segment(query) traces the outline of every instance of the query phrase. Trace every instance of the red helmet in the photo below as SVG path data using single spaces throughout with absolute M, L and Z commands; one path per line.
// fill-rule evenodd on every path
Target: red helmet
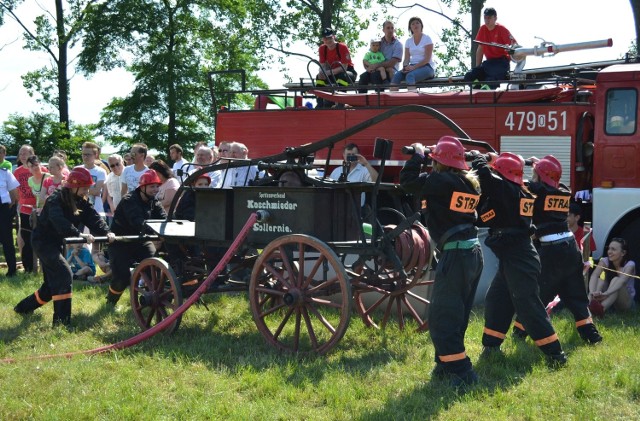
M 520 156 L 512 153 L 506 152 L 500 154 L 497 159 L 493 162 L 492 166 L 500 175 L 509 180 L 520 185 L 523 185 L 524 159 Z
M 205 179 L 207 180 L 209 185 L 211 184 L 211 177 L 207 174 L 206 173 L 196 177 L 198 178 L 194 181 L 198 181 L 200 179 Z
M 69 188 L 73 188 L 90 187 L 95 183 L 90 173 L 86 168 L 78 166 L 73 168 L 69 173 L 64 183 L 63 187 Z
M 141 187 L 152 184 L 162 184 L 162 182 L 157 174 L 155 170 L 149 170 L 144 173 L 141 176 L 139 180 L 139 187 Z
M 545 183 L 557 188 L 562 174 L 562 167 L 559 161 L 552 155 L 548 155 L 534 163 L 533 167 L 535 171 L 539 177 L 541 181 L 545 182 Z
M 461 143 L 457 138 L 450 136 L 442 136 L 439 140 L 434 151 L 429 154 L 431 158 L 443 165 L 462 170 L 468 170 L 469 168 L 465 161 L 465 157 L 464 156 L 465 150 Z

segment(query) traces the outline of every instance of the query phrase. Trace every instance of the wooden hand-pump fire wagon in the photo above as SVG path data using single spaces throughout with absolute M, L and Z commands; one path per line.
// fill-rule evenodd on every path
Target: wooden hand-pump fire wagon
M 411 105 L 397 108 L 320 142 L 304 146 L 288 148 L 281 154 L 250 160 L 230 160 L 224 164 L 214 164 L 191 173 L 174 200 L 169 215 L 187 190 L 195 195 L 195 221 L 178 220 L 146 221 L 147 226 L 153 229 L 165 243 L 169 252 L 164 259 L 155 257 L 144 260 L 135 267 L 131 279 L 131 304 L 136 320 L 143 329 L 148 329 L 170 317 L 179 309 L 187 295 L 192 302 L 204 293 L 248 291 L 251 310 L 258 329 L 268 342 L 279 349 L 299 353 L 325 353 L 335 346 L 345 333 L 354 308 L 368 326 L 385 326 L 391 319 L 404 328 L 406 323 L 420 330 L 428 329 L 425 318 L 429 280 L 427 276 L 432 257 L 429 234 L 400 187 L 389 183 L 351 183 L 337 182 L 322 176 L 314 176 L 314 155 L 321 150 L 328 150 L 327 167 L 334 145 L 349 136 L 399 114 L 416 111 L 436 118 L 462 138 L 468 137 L 462 130 L 440 113 L 428 107 Z M 229 170 L 256 165 L 261 175 L 250 181 L 248 186 L 228 188 L 191 188 L 188 181 L 216 171 L 228 174 Z M 388 140 L 377 139 L 374 155 L 380 159 L 380 173 L 394 143 Z M 299 187 L 283 185 L 278 181 L 286 172 L 294 172 L 301 176 Z M 170 332 L 178 328 L 181 317 L 176 317 L 165 329 Z M 367 195 L 369 205 L 362 207 L 362 195 Z

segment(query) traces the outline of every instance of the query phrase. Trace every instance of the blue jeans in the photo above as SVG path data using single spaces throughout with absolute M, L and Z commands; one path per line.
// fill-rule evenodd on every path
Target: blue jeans
M 435 72 L 431 65 L 428 64 L 424 66 L 411 71 L 407 73 L 400 71 L 396 72 L 392 80 L 391 84 L 398 85 L 401 81 L 406 79 L 407 85 L 416 85 L 416 83 L 425 80 L 434 78 Z

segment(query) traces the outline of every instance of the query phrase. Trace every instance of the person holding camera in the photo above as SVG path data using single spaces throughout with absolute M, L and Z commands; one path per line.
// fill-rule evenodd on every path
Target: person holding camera
M 359 153 L 359 147 L 353 143 L 348 143 L 343 150 L 343 158 L 344 160 L 342 166 L 335 168 L 329 176 L 331 179 L 343 182 L 375 182 L 378 178 L 378 173 L 368 161 L 366 158 Z

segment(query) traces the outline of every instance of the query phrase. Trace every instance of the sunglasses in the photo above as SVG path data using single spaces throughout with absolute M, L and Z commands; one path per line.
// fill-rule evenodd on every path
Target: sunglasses
M 121 165 L 120 164 L 119 162 L 114 164 L 109 164 L 109 166 L 110 168 L 114 168 Z

